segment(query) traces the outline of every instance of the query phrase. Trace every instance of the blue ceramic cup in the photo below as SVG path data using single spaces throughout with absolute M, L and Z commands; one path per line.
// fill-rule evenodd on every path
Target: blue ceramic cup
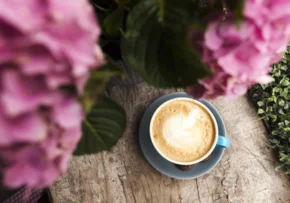
M 152 116 L 150 123 L 150 137 L 153 145 L 156 150 L 162 157 L 171 162 L 175 164 L 182 165 L 189 165 L 196 164 L 203 161 L 205 159 L 212 153 L 215 147 L 229 148 L 230 144 L 230 139 L 222 135 L 218 135 L 218 126 L 215 118 L 209 109 L 203 104 L 197 100 L 189 98 L 176 98 L 174 99 L 168 100 L 168 101 L 159 106 Z M 170 102 L 177 101 L 179 100 L 187 100 L 191 101 L 195 103 L 205 110 L 210 116 L 214 124 L 215 130 L 215 138 L 213 143 L 210 149 L 205 155 L 198 159 L 190 162 L 182 162 L 174 160 L 170 158 L 163 154 L 161 150 L 159 150 L 152 135 L 153 129 L 153 123 L 156 116 L 160 109 L 168 104 Z

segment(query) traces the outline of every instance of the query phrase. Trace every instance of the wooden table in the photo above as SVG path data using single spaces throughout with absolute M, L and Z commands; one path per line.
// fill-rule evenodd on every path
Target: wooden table
M 189 180 L 178 180 L 164 176 L 153 168 L 144 158 L 137 142 L 139 122 L 144 111 L 154 100 L 165 94 L 176 91 L 177 90 L 160 90 L 151 88 L 142 83 L 132 88 L 113 87 L 109 92 L 111 97 L 120 102 L 127 111 L 127 128 L 124 135 L 110 152 L 105 152 L 89 156 L 75 157 L 71 160 L 68 172 L 61 176 L 55 184 L 50 188 L 55 203 L 93 203 L 98 202 L 119 203 L 173 203 L 177 202 L 188 203 L 275 203 L 290 202 L 290 180 L 282 174 L 275 171 L 277 164 L 276 157 L 267 147 L 266 131 L 262 123 L 257 118 L 255 109 L 245 96 L 232 101 L 226 101 L 219 99 L 212 101 L 224 119 L 228 134 L 232 142 L 231 148 L 227 149 L 221 161 L 211 173 L 197 179 Z

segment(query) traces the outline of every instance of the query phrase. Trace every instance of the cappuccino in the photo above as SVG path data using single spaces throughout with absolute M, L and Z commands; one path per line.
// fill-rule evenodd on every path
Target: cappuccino
M 151 137 L 153 142 L 160 153 L 164 156 L 174 161 L 181 162 L 193 162 L 205 156 L 211 149 L 215 141 L 216 133 L 215 125 L 208 111 L 202 106 L 193 100 L 185 99 L 177 99 L 168 102 L 159 108 L 154 115 L 153 119 L 151 122 Z

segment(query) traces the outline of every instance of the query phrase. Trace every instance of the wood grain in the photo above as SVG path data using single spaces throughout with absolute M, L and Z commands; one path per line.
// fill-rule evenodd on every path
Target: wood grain
M 221 161 L 211 173 L 197 179 L 189 180 L 177 180 L 164 176 L 150 166 L 141 153 L 138 143 L 138 126 L 144 110 L 156 99 L 163 95 L 178 90 L 160 90 L 149 87 L 142 83 L 134 87 L 113 87 L 109 92 L 110 96 L 125 107 L 127 114 L 127 128 L 124 135 L 111 151 L 87 156 L 75 157 L 71 160 L 68 172 L 62 175 L 50 189 L 55 203 L 95 203 L 99 202 L 118 203 L 189 203 L 283 203 L 290 202 L 290 183 L 288 178 L 282 174 L 275 172 L 274 168 L 278 164 L 275 157 L 271 151 L 267 149 L 267 139 L 266 131 L 262 123 L 257 118 L 255 110 L 245 96 L 232 101 L 226 101 L 222 98 L 211 101 L 223 117 L 232 145 L 225 153 Z

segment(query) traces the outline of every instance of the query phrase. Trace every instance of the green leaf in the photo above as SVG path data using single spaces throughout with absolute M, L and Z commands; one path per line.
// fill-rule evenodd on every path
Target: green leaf
M 188 0 L 179 1 L 173 0 L 162 1 L 162 0 L 149 0 L 142 1 L 136 6 L 132 10 L 129 14 L 127 22 L 127 30 L 121 41 L 122 56 L 126 64 L 133 69 L 148 83 L 156 87 L 183 87 L 194 84 L 201 78 L 210 75 L 202 62 L 199 54 L 191 46 L 189 31 L 197 21 L 194 20 L 195 10 L 197 13 L 196 5 L 196 1 Z
M 105 150 L 109 149 L 116 144 L 118 140 L 122 135 L 125 129 L 126 125 L 126 115 L 124 109 L 118 104 L 112 100 L 106 97 L 102 97 L 97 100 L 91 112 L 87 115 L 85 120 L 83 123 L 82 128 L 83 134 L 81 139 L 74 153 L 76 155 L 90 154 L 99 152 Z
M 131 0 L 115 0 L 116 3 L 121 6 L 124 5 L 128 4 Z
M 105 12 L 109 11 L 109 10 L 114 4 L 114 0 L 90 0 L 91 4 L 93 5 L 96 10 L 97 13 Z
M 277 117 L 277 116 L 273 114 L 269 116 L 273 119 L 276 119 Z
M 274 72 L 274 76 L 279 77 L 281 74 L 282 73 L 278 70 L 275 74 Z
M 267 101 L 271 102 L 274 101 L 273 96 L 268 98 L 267 97 Z
M 280 133 L 276 130 L 273 130 L 272 133 L 272 135 L 278 135 Z M 273 142 L 274 142 L 274 140 L 270 140 Z M 277 141 L 276 139 L 275 141 Z
M 262 101 L 258 101 L 257 104 L 259 107 L 264 106 L 265 103 Z
M 283 80 L 281 83 L 282 86 L 289 86 L 290 82 L 287 80 Z
M 288 68 L 288 67 L 283 65 L 283 66 L 278 67 L 283 70 L 287 70 Z
M 280 110 L 279 108 L 278 113 L 282 115 L 285 114 L 283 110 L 281 108 Z
M 258 110 L 258 114 L 262 114 L 266 112 L 262 109 L 260 107 Z
M 285 105 L 285 101 L 281 99 L 280 99 L 278 103 L 280 107 L 281 106 L 284 106 Z
M 121 6 L 125 7 L 129 9 L 132 8 L 142 0 L 115 0 L 116 3 L 120 6 Z
M 288 97 L 288 90 L 285 91 L 285 88 L 284 91 L 282 95 L 286 100 Z
M 278 172 L 279 170 L 280 172 L 283 167 L 283 165 L 278 165 L 280 166 L 275 167 L 275 171 L 277 171 Z
M 263 92 L 262 96 L 263 94 L 263 97 L 269 98 L 267 97 L 270 97 L 270 94 L 267 92 Z
M 99 95 L 103 90 L 108 81 L 113 77 L 123 77 L 124 75 L 123 71 L 122 70 L 119 66 L 118 64 L 108 57 L 107 58 L 107 64 L 100 68 L 91 72 L 90 77 L 87 82 L 85 86 L 84 92 L 80 100 L 83 105 L 85 112 L 90 112 L 91 108 L 95 102 Z
M 123 8 L 120 7 L 115 10 L 107 15 L 103 23 L 103 28 L 106 33 L 111 36 L 116 37 L 120 35 L 120 31 L 122 27 L 123 24 L 124 12 Z

